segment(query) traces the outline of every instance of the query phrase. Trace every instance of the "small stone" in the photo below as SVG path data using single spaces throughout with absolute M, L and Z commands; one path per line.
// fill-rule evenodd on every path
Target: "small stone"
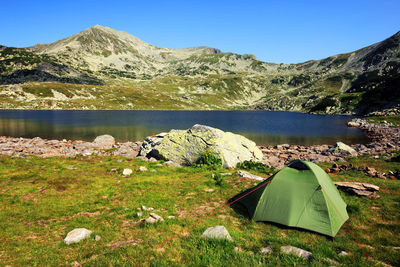
M 339 263 L 333 259 L 329 258 L 324 258 L 324 261 L 328 263 L 330 267 L 331 266 L 339 266 Z
M 248 178 L 248 179 L 261 181 L 266 180 L 264 179 L 266 178 L 262 177 L 248 173 L 249 172 L 242 171 L 238 170 L 240 171 L 237 171 L 237 175 L 244 178 Z
M 233 240 L 226 228 L 223 226 L 215 226 L 206 229 L 201 236 L 201 238 L 214 239 L 220 239 L 224 240 L 233 241 Z
M 157 222 L 157 220 L 156 219 L 152 217 L 149 217 L 145 219 L 145 222 L 148 223 L 153 224 Z
M 243 252 L 243 249 L 239 247 L 235 247 L 234 250 L 234 251 L 238 253 Z
M 133 172 L 132 169 L 126 168 L 124 169 L 122 174 L 125 176 L 130 176 L 132 173 Z
M 154 213 L 150 213 L 150 217 L 149 217 L 146 219 L 145 220 L 146 223 L 155 224 L 153 223 L 164 221 L 164 219 L 160 216 Z
M 92 233 L 93 232 L 89 230 L 84 228 L 77 228 L 69 232 L 64 240 L 64 242 L 68 245 L 73 243 L 77 243 L 84 239 L 89 238 Z
M 153 207 L 150 207 L 146 210 L 151 211 L 155 210 L 154 209 Z
M 115 138 L 110 135 L 100 135 L 102 136 L 98 136 L 94 139 L 93 144 L 94 145 L 99 148 L 104 149 L 111 149 L 115 143 Z
M 141 212 L 137 212 L 137 217 L 142 217 L 143 215 L 143 213 Z
M 142 166 L 141 166 L 138 168 L 140 169 L 138 170 L 143 172 L 148 170 L 146 167 Z
M 163 163 L 163 165 L 171 167 L 180 167 L 182 166 L 178 163 L 171 161 L 167 161 Z
M 154 213 L 150 213 L 150 216 L 154 218 L 158 221 L 164 221 L 164 219 L 160 216 Z
M 166 218 L 170 219 L 174 219 L 176 217 L 172 215 L 171 215 Z
M 141 210 L 146 211 L 147 207 L 146 209 L 146 206 L 142 205 L 141 208 Z
M 269 245 L 268 247 L 264 247 L 260 248 L 260 253 L 263 254 L 270 254 L 272 253 L 272 249 Z
M 156 162 L 158 160 L 152 157 L 149 159 L 149 162 Z
M 308 251 L 295 247 L 289 245 L 287 246 L 282 246 L 281 248 L 281 252 L 285 254 L 291 254 L 295 255 L 299 257 L 301 257 L 308 260 L 311 257 L 312 253 Z
M 342 251 L 337 255 L 342 256 L 349 256 L 349 253 L 345 251 Z
M 207 192 L 214 192 L 215 190 L 211 188 L 205 188 L 204 191 Z
M 97 241 L 101 240 L 101 236 L 100 235 L 96 235 L 95 237 L 95 241 Z

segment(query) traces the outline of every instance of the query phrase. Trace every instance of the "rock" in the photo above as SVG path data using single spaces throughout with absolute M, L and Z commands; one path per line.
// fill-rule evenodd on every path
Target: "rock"
M 212 239 L 219 239 L 224 240 L 233 241 L 233 240 L 226 228 L 223 226 L 215 226 L 206 229 L 201 236 L 201 238 Z
M 157 222 L 158 221 L 154 218 L 150 216 L 151 217 L 146 218 L 144 221 L 147 223 L 153 224 Z
M 337 255 L 342 256 L 349 256 L 349 253 L 345 251 L 342 251 Z
M 150 213 L 150 217 L 149 217 L 146 219 L 145 220 L 146 223 L 155 224 L 153 223 L 164 221 L 164 219 L 160 216 L 154 213 Z
M 142 166 L 140 166 L 139 169 L 139 171 L 143 172 L 148 170 L 146 167 Z
M 341 142 L 337 142 L 335 146 L 331 149 L 331 151 L 336 152 L 344 152 L 354 157 L 358 155 L 358 153 L 351 147 Z
M 361 123 L 354 121 L 349 121 L 347 124 L 347 126 L 352 127 L 360 127 L 361 125 Z
M 265 180 L 265 178 L 255 175 L 249 173 L 244 171 L 239 170 L 238 172 L 237 170 L 237 175 L 241 177 L 250 179 L 255 180 L 261 181 Z
M 93 232 L 89 230 L 84 228 L 76 228 L 68 233 L 64 240 L 64 242 L 68 245 L 73 243 L 77 243 L 84 239 L 89 238 L 92 233 Z
M 334 183 L 338 188 L 340 190 L 353 194 L 360 196 L 365 196 L 369 198 L 379 198 L 379 194 L 378 196 L 375 191 L 379 191 L 379 187 L 378 186 L 366 183 L 352 182 L 334 182 Z
M 243 252 L 243 249 L 240 247 L 236 247 L 235 246 L 234 251 L 238 253 Z
M 307 260 L 311 257 L 312 253 L 308 251 L 295 247 L 288 245 L 290 246 L 282 246 L 281 248 L 281 252 L 287 254 L 291 254 L 295 255 L 299 257 L 301 257 Z
M 96 235 L 95 237 L 95 241 L 100 241 L 101 240 L 101 236 L 100 235 Z
M 141 210 L 146 211 L 147 210 L 146 206 L 142 205 L 141 208 Z
M 126 168 L 124 169 L 122 174 L 125 176 L 130 176 L 132 173 L 133 172 L 132 169 Z
M 182 166 L 178 163 L 171 161 L 167 161 L 162 164 L 170 167 L 180 167 Z
M 143 213 L 141 212 L 137 212 L 137 217 L 142 217 L 143 215 Z
M 260 161 L 262 158 L 262 153 L 257 147 L 255 143 L 242 136 L 228 132 L 224 132 L 218 129 L 207 126 L 197 124 L 187 130 L 172 130 L 168 133 L 163 133 L 153 137 L 147 137 L 140 148 L 140 156 L 153 157 L 160 160 L 170 160 L 180 164 L 189 165 L 194 163 L 200 156 L 203 151 L 207 150 L 211 151 L 221 158 L 223 167 L 234 168 L 240 162 L 247 160 Z
M 268 247 L 264 247 L 260 248 L 260 249 L 259 253 L 262 254 L 270 254 L 272 253 L 272 249 L 269 245 Z
M 339 266 L 339 263 L 333 259 L 331 258 L 325 258 L 323 259 L 327 264 L 328 262 L 329 266 Z
M 114 144 L 115 146 L 115 138 L 110 135 L 103 135 L 96 137 L 93 142 L 93 145 L 98 148 L 105 149 L 109 149 L 113 147 Z

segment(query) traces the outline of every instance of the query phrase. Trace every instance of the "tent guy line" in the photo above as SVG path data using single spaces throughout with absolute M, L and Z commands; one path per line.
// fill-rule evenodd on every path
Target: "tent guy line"
M 185 231 L 189 229 L 208 218 L 214 215 L 221 210 L 233 204 L 242 198 L 243 198 L 248 195 L 249 195 L 258 189 L 266 185 L 272 181 L 268 181 L 264 183 L 263 183 L 254 189 L 237 199 L 231 202 L 224 205 L 216 210 L 210 214 L 200 219 L 194 223 L 189 226 L 188 226 L 179 232 L 172 236 L 166 239 L 159 244 L 160 245 L 162 245 L 167 242 L 178 236 Z M 267 179 L 273 176 L 274 175 L 272 175 L 265 179 Z
M 358 245 L 363 251 L 367 257 L 367 259 L 371 262 L 374 267 L 375 265 L 369 256 L 364 248 L 363 248 L 350 227 L 347 223 L 345 219 L 344 222 L 344 223 L 349 230 Z M 337 211 L 340 217 L 343 219 L 340 213 L 337 209 L 336 206 L 331 200 L 328 194 L 326 194 L 325 189 L 321 187 L 322 192 L 326 195 L 328 199 L 331 203 L 333 206 Z M 352 255 L 353 257 L 353 263 L 355 260 L 354 255 Z

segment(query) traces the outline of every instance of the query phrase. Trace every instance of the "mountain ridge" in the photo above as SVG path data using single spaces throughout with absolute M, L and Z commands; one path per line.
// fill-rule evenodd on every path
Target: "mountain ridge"
M 132 89 L 138 87 L 147 92 L 154 90 L 172 101 L 170 108 L 221 109 L 259 109 L 304 111 L 309 112 L 363 114 L 386 109 L 397 109 L 399 102 L 398 90 L 400 66 L 400 31 L 380 42 L 349 53 L 339 54 L 319 60 L 312 60 L 295 64 L 279 64 L 260 61 L 253 55 L 247 54 L 223 53 L 218 49 L 205 46 L 175 49 L 158 47 L 147 43 L 128 33 L 97 25 L 71 36 L 49 44 L 40 44 L 25 48 L 0 47 L 0 84 L 21 84 L 28 88 L 32 82 L 48 82 L 101 85 L 110 88 L 121 86 Z M 126 103 L 132 104 L 124 107 L 121 101 L 121 105 L 116 108 L 143 108 L 139 101 Z M 70 107 L 62 104 L 61 108 L 80 108 L 74 104 Z M 3 93 L 10 91 L 4 86 Z M 155 107 L 147 102 L 150 109 Z M 388 94 L 394 98 L 388 100 Z M 20 102 L 19 106 L 27 106 Z M 3 104 L 3 108 L 11 106 Z M 372 105 L 367 104 L 372 99 Z M 119 97 L 116 90 L 115 97 Z M 112 108 L 117 107 L 111 103 Z

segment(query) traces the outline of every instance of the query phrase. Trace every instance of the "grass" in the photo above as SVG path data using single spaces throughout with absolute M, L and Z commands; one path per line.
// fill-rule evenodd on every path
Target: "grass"
M 369 121 L 375 123 L 383 123 L 385 120 L 387 123 L 391 123 L 391 126 L 395 127 L 399 127 L 400 125 L 400 115 L 395 115 L 391 116 L 372 116 L 365 118 Z
M 207 266 L 244 266 L 276 265 L 287 266 L 310 265 L 326 265 L 325 258 L 331 258 L 343 265 L 368 266 L 369 262 L 349 231 L 344 225 L 334 239 L 310 232 L 267 223 L 254 222 L 228 207 L 188 229 L 186 228 L 223 205 L 231 197 L 245 189 L 253 186 L 254 182 L 232 175 L 219 175 L 224 172 L 234 173 L 235 170 L 212 169 L 205 167 L 167 167 L 155 162 L 147 162 L 117 157 L 40 158 L 36 157 L 19 158 L 2 156 L 0 162 L 0 262 L 5 265 L 51 265 L 70 265 L 76 262 L 86 266 L 98 265 Z M 348 205 L 349 219 L 348 224 L 370 257 L 395 266 L 400 264 L 400 252 L 387 246 L 399 246 L 400 220 L 399 213 L 400 197 L 380 191 L 381 198 L 372 200 L 340 193 Z M 364 157 L 349 160 L 355 165 L 368 165 L 385 172 L 400 168 L 400 164 L 383 156 L 379 159 Z M 217 225 L 224 225 L 233 237 L 234 243 L 204 240 L 199 238 L 204 229 Z M 400 186 L 399 181 L 383 180 L 367 177 L 359 172 L 350 171 L 340 174 L 353 179 L 376 184 L 390 191 L 399 192 Z M 90 239 L 68 246 L 62 242 L 69 230 L 83 226 L 95 232 Z M 155 208 L 154 212 L 162 216 L 166 221 L 153 225 L 140 223 L 136 213 L 142 205 Z M 313 259 L 309 263 L 298 257 L 279 254 L 279 247 L 290 244 L 313 252 Z M 272 171 L 253 164 L 243 166 L 254 173 L 265 176 Z M 270 245 L 274 252 L 268 256 L 258 254 L 259 248 Z M 130 168 L 135 172 L 129 177 L 122 177 L 123 168 Z M 341 257 L 336 254 L 344 249 L 355 257 Z M 146 166 L 149 171 L 139 172 L 139 166 Z M 235 252 L 234 247 L 241 247 L 245 252 Z M 101 235 L 101 241 L 94 241 L 94 235 Z M 176 234 L 180 235 L 166 242 L 162 242 Z M 148 216 L 148 211 L 144 211 L 144 217 Z M 328 168 L 329 163 L 320 165 Z M 333 176 L 334 181 L 341 179 Z M 172 215 L 176 218 L 168 219 Z

